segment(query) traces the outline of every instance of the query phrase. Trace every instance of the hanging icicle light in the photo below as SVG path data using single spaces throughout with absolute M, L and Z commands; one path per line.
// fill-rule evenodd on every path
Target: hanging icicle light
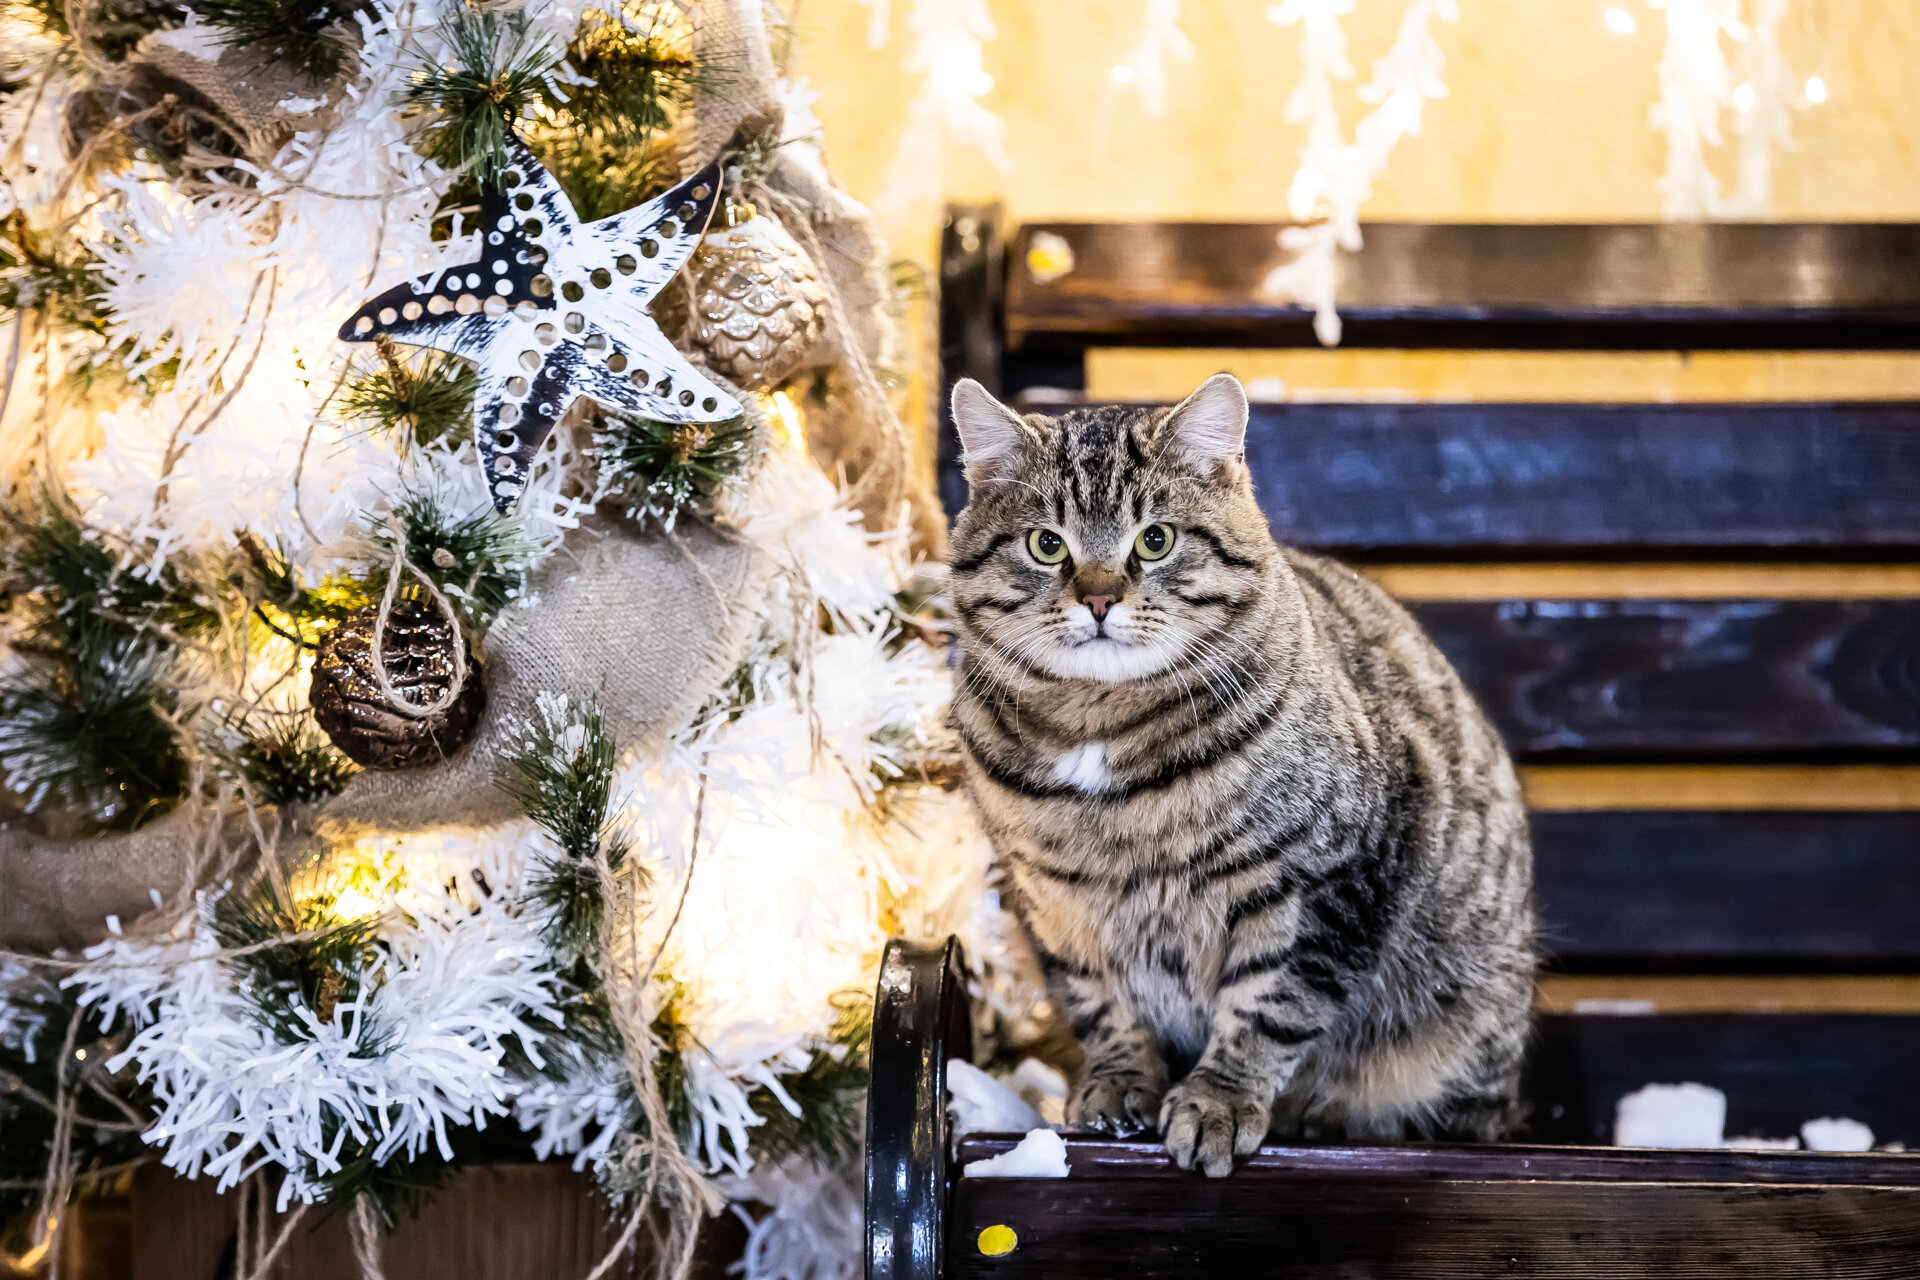
M 1294 300 L 1315 309 L 1315 332 L 1324 345 L 1338 345 L 1342 328 L 1336 307 L 1337 254 L 1361 249 L 1359 212 L 1401 138 L 1419 133 L 1425 100 L 1445 96 L 1444 58 L 1433 35 L 1434 21 L 1457 22 L 1456 0 L 1409 0 L 1391 48 L 1374 63 L 1372 79 L 1357 93 L 1361 101 L 1375 106 L 1357 124 L 1351 144 L 1344 140 L 1334 99 L 1334 83 L 1354 78 L 1339 19 L 1353 10 L 1355 0 L 1285 0 L 1266 12 L 1275 25 L 1301 27 L 1302 78 L 1287 102 L 1287 119 L 1305 125 L 1307 137 L 1288 196 L 1290 214 L 1303 225 L 1284 229 L 1279 244 L 1294 256 L 1269 274 L 1261 288 L 1267 296 Z
M 1673 219 L 1761 219 L 1771 216 L 1774 147 L 1792 148 L 1791 118 L 1794 108 L 1824 98 L 1824 82 L 1818 98 L 1795 78 L 1780 47 L 1779 33 L 1788 15 L 1790 0 L 1752 0 L 1750 15 L 1744 0 L 1648 0 L 1649 8 L 1666 14 L 1667 38 L 1658 73 L 1660 98 L 1650 111 L 1651 124 L 1665 135 L 1669 155 L 1660 183 L 1664 216 Z M 1725 193 L 1709 164 L 1710 151 L 1722 144 L 1720 114 L 1730 108 L 1737 147 L 1733 188 Z
M 1111 74 L 1116 83 L 1134 88 L 1139 93 L 1144 110 L 1151 117 L 1163 117 L 1167 109 L 1168 58 L 1191 62 L 1194 52 L 1193 46 L 1180 27 L 1181 0 L 1147 0 L 1145 21 L 1139 37 L 1124 61 L 1113 68 Z

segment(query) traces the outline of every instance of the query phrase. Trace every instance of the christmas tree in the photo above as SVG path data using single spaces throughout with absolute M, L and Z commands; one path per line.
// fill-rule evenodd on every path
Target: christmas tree
M 262 1274 L 306 1207 L 348 1212 L 361 1249 L 461 1165 L 529 1153 L 593 1170 L 631 1246 L 645 1221 L 667 1222 L 658 1265 L 683 1270 L 698 1222 L 733 1198 L 776 1206 L 753 1227 L 752 1275 L 851 1274 L 858 1248 L 857 1166 L 867 992 L 887 932 L 960 933 L 983 964 L 1002 949 L 983 848 L 951 792 L 937 571 L 942 522 L 912 473 L 891 386 L 893 275 L 867 215 L 831 181 L 805 97 L 781 76 L 760 4 L 308 3 L 279 0 L 15 0 L 5 11 L 3 300 L 10 318 L 0 422 L 7 597 L 0 696 L 5 967 L 0 995 L 0 1138 L 18 1237 L 44 1253 L 70 1194 L 146 1160 L 275 1202 L 287 1228 L 250 1244 L 241 1274 Z

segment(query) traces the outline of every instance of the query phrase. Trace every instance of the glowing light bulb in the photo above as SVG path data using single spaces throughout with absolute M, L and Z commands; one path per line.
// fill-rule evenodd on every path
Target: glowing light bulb
M 1812 76 L 1807 79 L 1804 89 L 1804 95 L 1810 104 L 1817 104 L 1825 102 L 1828 97 L 1828 87 L 1822 78 L 1818 76 Z
M 770 394 L 763 393 L 756 395 L 756 400 L 769 423 L 773 444 L 793 449 L 804 455 L 807 449 L 804 425 L 799 409 L 789 394 L 783 391 L 777 391 Z
M 381 909 L 381 904 L 375 899 L 357 886 L 350 885 L 337 894 L 333 902 L 332 913 L 341 920 L 359 920 L 375 914 Z
M 1125 84 L 1129 83 L 1133 77 L 1133 69 L 1125 64 L 1117 64 L 1111 70 L 1111 77 L 1116 83 Z
M 1736 108 L 1742 112 L 1750 111 L 1754 107 L 1757 95 L 1753 85 L 1749 83 L 1742 83 L 1735 87 L 1733 94 L 1733 101 Z
M 1637 30 L 1637 24 L 1634 18 L 1623 8 L 1615 6 L 1606 8 L 1603 15 L 1607 26 L 1615 33 L 1625 35 L 1634 34 Z

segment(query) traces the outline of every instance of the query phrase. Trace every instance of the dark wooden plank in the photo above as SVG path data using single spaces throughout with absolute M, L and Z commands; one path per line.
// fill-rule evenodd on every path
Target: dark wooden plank
M 1836 1185 L 1920 1187 L 1920 1155 L 1879 1153 L 1814 1153 L 1795 1151 L 1669 1150 L 1511 1144 L 1459 1146 L 1411 1143 L 1380 1146 L 1268 1144 L 1237 1163 L 1233 1177 L 1285 1181 L 1297 1179 L 1384 1178 L 1403 1180 L 1610 1182 L 1736 1182 L 1754 1185 Z M 1187 1184 L 1194 1179 L 1176 1168 L 1158 1139 L 1116 1139 L 1089 1133 L 1065 1134 L 1070 1179 L 1176 1178 Z M 962 1166 L 1007 1152 L 1024 1134 L 969 1134 L 958 1141 L 957 1161 Z
M 590 1174 L 572 1171 L 564 1163 L 470 1166 L 457 1172 L 391 1234 L 382 1233 L 379 1250 L 384 1273 L 409 1280 L 526 1280 L 530 1277 L 581 1277 L 592 1271 L 617 1243 L 625 1223 L 612 1217 Z M 182 1179 L 155 1164 L 143 1167 L 134 1178 L 132 1202 L 132 1262 L 114 1280 L 232 1280 L 238 1194 L 218 1194 L 211 1179 Z M 271 1280 L 329 1280 L 361 1276 L 344 1211 L 308 1210 L 271 1275 Z M 722 1280 L 744 1251 L 745 1230 L 733 1214 L 721 1214 L 702 1223 L 689 1280 Z M 636 1247 L 609 1270 L 609 1278 L 632 1280 L 657 1274 L 654 1243 L 643 1233 Z M 269 1229 L 277 1233 L 287 1219 L 273 1214 Z
M 1786 1187 L 1715 1184 L 1324 1180 L 1313 1177 L 1207 1180 L 1189 1173 L 1179 1180 L 961 1180 L 956 1192 L 949 1276 L 1046 1280 L 1093 1278 L 1285 1277 L 1289 1280 L 1483 1280 L 1491 1276 L 1557 1277 L 1561 1280 L 1750 1280 L 1756 1276 L 1912 1277 L 1920 1249 L 1920 1189 L 1829 1186 Z M 996 1224 L 1014 1228 L 1019 1243 L 1004 1256 L 987 1257 L 978 1245 L 981 1231 Z
M 938 297 L 940 374 L 938 468 L 944 502 L 954 511 L 965 502 L 963 480 L 956 492 L 948 494 L 949 477 L 959 480 L 960 452 L 951 419 L 950 391 L 961 377 L 972 377 L 996 395 L 1000 394 L 1002 288 L 1005 275 L 1002 210 L 998 204 L 949 206 L 942 234 Z
M 1456 601 L 1416 603 L 1410 609 L 1462 675 L 1517 757 L 1533 760 L 1651 757 L 1912 756 L 1920 746 L 1920 600 L 1564 600 Z
M 1842 224 L 1437 225 L 1377 223 L 1364 226 L 1365 248 L 1342 261 L 1338 295 L 1346 346 L 1574 348 L 1905 348 L 1920 346 L 1920 224 Z M 1026 360 L 1037 353 L 1115 344 L 1265 346 L 1314 345 L 1310 311 L 1261 296 L 1260 284 L 1286 256 L 1277 244 L 1278 223 L 1043 223 L 1020 228 L 1009 274 L 1005 323 L 1009 347 Z M 1033 235 L 1058 235 L 1071 249 L 1075 266 L 1057 279 L 1038 281 L 1023 265 Z
M 1720 556 L 1887 557 L 1920 551 L 1920 402 L 1780 404 L 1255 404 L 1246 455 L 1260 501 L 1281 539 L 1357 559 L 1537 558 L 1582 553 L 1634 556 L 1712 553 Z M 943 444 L 942 496 L 956 512 L 966 493 L 949 425 Z
M 1706 970 L 1866 972 L 1913 971 L 1920 961 L 1920 812 L 1835 812 L 1591 811 L 1537 813 L 1532 817 L 1542 943 L 1559 967 L 1578 972 Z
M 1579 550 L 1648 555 L 1661 552 L 1883 554 L 1920 549 L 1920 403 L 1752 405 L 1330 404 L 1254 406 L 1246 454 L 1260 500 L 1281 539 L 1359 557 L 1562 556 Z
M 1896 1141 L 1920 1148 L 1920 1091 L 1914 1088 L 1914 1064 L 1920 1061 L 1920 1017 L 1899 1015 L 1704 1014 L 1635 1016 L 1572 1014 L 1539 1017 L 1524 1090 L 1531 1106 L 1531 1137 L 1550 1143 L 1609 1143 L 1618 1099 L 1650 1083 L 1700 1082 L 1722 1090 L 1728 1096 L 1727 1134 L 1792 1137 L 1806 1120 L 1827 1116 L 1846 1116 L 1870 1126 L 1880 1143 Z

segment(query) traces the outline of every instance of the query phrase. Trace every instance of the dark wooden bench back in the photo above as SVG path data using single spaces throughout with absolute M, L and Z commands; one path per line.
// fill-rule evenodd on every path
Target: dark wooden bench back
M 1920 616 L 1920 402 L 1809 403 L 1258 403 L 1249 429 L 1248 464 L 1278 538 L 1353 561 L 1401 596 L 1466 678 L 1523 765 L 1535 804 L 1539 902 L 1549 959 L 1535 1077 L 1537 1133 L 1555 1140 L 1607 1140 L 1618 1095 L 1651 1081 L 1704 1080 L 1730 1093 L 1730 1128 L 1784 1136 L 1815 1115 L 1852 1114 L 1885 1138 L 1920 1143 L 1920 1110 L 1898 1067 L 1920 1044 Z M 1920 225 L 1420 227 L 1370 225 L 1364 251 L 1341 264 L 1346 344 L 1437 348 L 1920 349 Z M 1111 346 L 1280 347 L 1312 342 L 1307 312 L 1261 298 L 1258 285 L 1280 256 L 1272 224 L 1042 224 L 1007 236 L 991 210 L 962 209 L 950 218 L 941 275 L 944 378 L 972 375 L 1034 412 L 1083 400 L 1087 351 Z M 954 510 L 966 497 L 950 425 L 941 436 L 942 492 Z M 1047 263 L 1065 274 L 1027 269 L 1037 243 Z

